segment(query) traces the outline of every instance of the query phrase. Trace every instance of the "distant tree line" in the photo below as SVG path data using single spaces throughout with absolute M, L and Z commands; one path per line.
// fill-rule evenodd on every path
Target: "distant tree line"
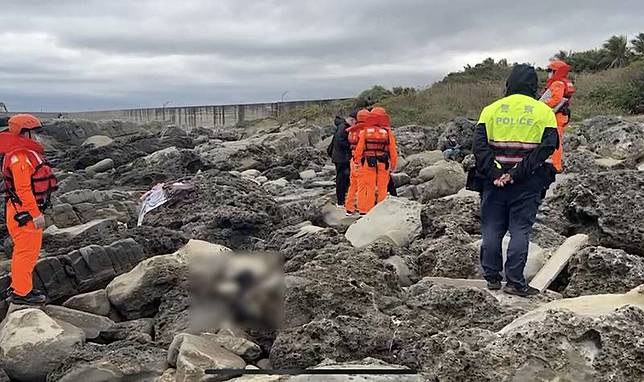
M 572 70 L 579 73 L 584 72 L 595 72 L 612 68 L 624 67 L 635 61 L 644 59 L 644 33 L 639 33 L 629 42 L 628 38 L 624 35 L 616 35 L 609 38 L 600 49 L 595 49 L 577 52 L 560 50 L 554 57 L 563 60 L 572 66 Z

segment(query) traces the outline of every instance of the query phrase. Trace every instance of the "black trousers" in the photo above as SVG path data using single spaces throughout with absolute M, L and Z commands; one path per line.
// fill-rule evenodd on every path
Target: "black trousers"
M 346 163 L 335 163 L 336 171 L 336 189 L 337 203 L 344 206 L 347 193 L 349 188 L 350 182 L 350 163 L 348 162 Z

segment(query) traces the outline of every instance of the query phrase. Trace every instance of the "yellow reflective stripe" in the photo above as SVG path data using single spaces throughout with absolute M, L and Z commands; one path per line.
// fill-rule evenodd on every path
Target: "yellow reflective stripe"
M 501 163 L 498 162 L 500 161 L 495 160 L 494 162 L 496 167 L 499 169 L 502 169 L 502 167 Z

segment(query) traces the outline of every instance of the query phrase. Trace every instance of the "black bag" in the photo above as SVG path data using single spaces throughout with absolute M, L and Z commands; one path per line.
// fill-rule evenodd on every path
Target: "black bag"
M 483 178 L 479 176 L 475 166 L 468 171 L 466 183 L 466 189 L 470 191 L 481 192 L 483 191 Z
M 333 155 L 334 142 L 335 140 L 335 134 L 332 138 L 332 139 L 326 150 L 327 154 L 331 159 Z

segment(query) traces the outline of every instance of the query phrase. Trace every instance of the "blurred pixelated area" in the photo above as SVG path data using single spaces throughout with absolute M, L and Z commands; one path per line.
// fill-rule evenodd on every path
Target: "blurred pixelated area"
M 232 328 L 256 331 L 272 330 L 280 328 L 283 322 L 284 302 L 284 290 L 283 259 L 280 254 L 259 252 L 241 253 L 222 251 L 219 255 L 204 254 L 190 257 L 188 283 L 191 300 L 191 328 L 197 330 L 217 327 L 223 329 Z

